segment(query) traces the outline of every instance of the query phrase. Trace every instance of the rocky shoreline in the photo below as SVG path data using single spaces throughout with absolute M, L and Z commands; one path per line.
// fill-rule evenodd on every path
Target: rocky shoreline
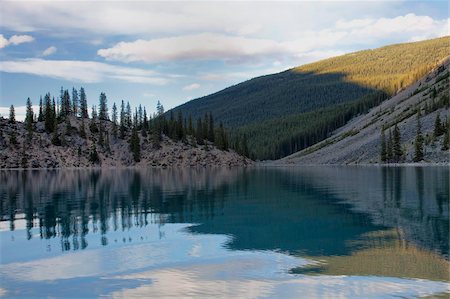
M 157 147 L 153 144 L 150 137 L 140 137 L 141 156 L 139 162 L 135 162 L 129 148 L 128 138 L 121 139 L 110 136 L 108 146 L 98 146 L 96 136 L 87 130 L 85 138 L 80 137 L 77 130 L 81 122 L 80 118 L 70 117 L 70 130 L 65 130 L 66 123 L 58 124 L 58 130 L 63 141 L 62 145 L 58 146 L 51 143 L 52 136 L 44 131 L 43 123 L 37 122 L 30 141 L 27 141 L 27 132 L 22 121 L 11 124 L 4 118 L 0 118 L 0 169 L 22 169 L 89 168 L 121 168 L 136 167 L 140 168 L 151 167 L 232 167 L 253 165 L 253 161 L 236 153 L 232 150 L 220 150 L 212 144 L 206 141 L 204 145 L 197 145 L 193 139 L 188 137 L 185 141 L 176 142 L 163 135 Z M 99 163 L 94 163 L 88 159 L 93 147 L 98 151 Z M 11 137 L 14 131 L 16 141 L 12 142 Z M 107 128 L 111 123 L 104 123 Z M 62 132 L 69 131 L 69 134 Z

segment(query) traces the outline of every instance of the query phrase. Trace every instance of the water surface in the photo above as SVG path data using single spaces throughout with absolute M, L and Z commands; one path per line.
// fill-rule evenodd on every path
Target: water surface
M 444 167 L 303 167 L 299 168 L 223 169 L 68 170 L 0 171 L 1 220 L 0 225 L 0 295 L 7 297 L 41 298 L 46 297 L 148 297 L 305 298 L 342 297 L 355 298 L 424 297 L 434 295 L 449 296 L 449 169 Z

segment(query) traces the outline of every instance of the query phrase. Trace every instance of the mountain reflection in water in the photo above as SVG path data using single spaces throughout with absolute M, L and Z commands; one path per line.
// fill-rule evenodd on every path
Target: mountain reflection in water
M 253 297 L 247 290 L 255 288 L 268 296 L 296 297 L 297 287 L 306 287 L 304 279 L 309 276 L 310 284 L 321 283 L 316 279 L 333 280 L 343 276 L 416 278 L 445 283 L 439 287 L 429 287 L 433 291 L 448 291 L 449 223 L 449 169 L 442 167 L 303 167 L 303 168 L 209 169 L 137 169 L 0 171 L 0 194 L 1 274 L 10 283 L 29 280 L 25 272 L 34 267 L 41 269 L 45 265 L 36 263 L 50 259 L 62 265 L 77 251 L 80 258 L 92 259 L 93 251 L 115 259 L 128 255 L 114 265 L 101 264 L 98 268 L 76 266 L 59 271 L 59 277 L 41 275 L 38 281 L 113 275 L 115 288 L 108 291 L 124 295 L 123 290 L 135 289 L 135 296 L 148 288 L 155 294 L 168 286 L 155 289 L 153 278 L 170 281 L 170 276 L 189 281 L 186 273 L 200 273 L 198 277 L 215 277 L 226 260 L 227 268 L 247 266 L 244 277 L 253 279 L 241 287 L 244 297 Z M 230 277 L 218 277 L 216 282 L 206 286 L 192 278 L 192 283 L 205 291 L 196 295 L 210 296 L 226 281 L 233 287 Z M 265 282 L 269 271 L 274 276 L 303 279 L 284 286 L 283 290 Z M 158 266 L 164 263 L 178 265 L 169 272 Z M 86 285 L 85 281 L 75 281 L 70 286 L 66 280 L 64 288 Z M 225 297 L 239 294 L 237 284 L 234 293 L 221 292 Z M 194 258 L 205 260 L 199 264 L 191 264 Z M 2 288 L 8 295 L 8 286 L 2 284 Z M 284 262 L 271 261 L 275 257 Z M 241 260 L 231 254 L 239 254 Z

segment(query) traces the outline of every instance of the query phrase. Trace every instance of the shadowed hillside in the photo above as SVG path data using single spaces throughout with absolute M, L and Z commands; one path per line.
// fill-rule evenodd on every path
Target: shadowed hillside
M 372 50 L 367 50 L 328 59 L 275 74 L 255 78 L 201 98 L 193 100 L 174 109 L 183 111 L 184 115 L 191 115 L 196 118 L 210 112 L 228 127 L 233 129 L 231 133 L 235 136 L 247 136 L 251 153 L 255 159 L 276 159 L 310 146 L 328 137 L 330 133 L 357 115 L 364 113 L 392 95 L 415 82 L 448 56 L 450 37 L 445 37 L 426 41 L 394 45 Z

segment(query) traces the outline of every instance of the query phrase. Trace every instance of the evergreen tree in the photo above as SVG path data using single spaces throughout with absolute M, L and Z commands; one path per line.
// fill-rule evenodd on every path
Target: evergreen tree
M 242 146 L 241 144 L 242 151 L 242 155 L 246 157 L 249 157 L 249 152 L 247 140 L 247 136 L 248 135 L 244 134 L 242 140 Z
M 78 92 L 75 88 L 72 88 L 72 107 L 73 115 L 77 117 L 79 113 L 79 105 L 80 107 Z
M 183 120 L 182 114 L 181 110 L 179 110 L 176 124 L 176 139 L 178 140 L 182 140 L 184 137 Z
M 104 147 L 104 131 L 102 122 L 100 120 L 99 125 L 99 134 L 98 145 L 102 147 Z
M 209 118 L 207 114 L 208 113 L 205 113 L 203 123 L 203 134 L 202 132 L 203 139 L 205 139 L 209 140 L 208 138 L 209 122 Z
M 153 122 L 153 127 L 152 131 L 151 138 L 152 145 L 154 149 L 158 149 L 162 146 L 160 146 L 161 135 L 159 127 L 157 122 Z
M 440 114 L 438 113 L 435 120 L 434 131 L 434 136 L 436 137 L 440 136 L 445 132 L 445 128 L 444 128 L 443 124 L 441 124 Z
M 85 91 L 83 87 L 81 87 L 80 89 L 79 98 L 80 96 L 79 102 L 80 100 L 79 106 L 80 104 L 80 113 L 82 118 L 89 118 L 88 111 L 87 97 L 85 93 Z
M 61 106 L 60 117 L 63 118 L 64 118 L 70 115 L 71 114 L 72 106 L 70 99 L 70 96 L 68 90 L 64 90 L 64 92 L 61 88 L 62 93 L 61 102 Z
M 449 149 L 450 145 L 450 126 L 447 126 L 447 128 L 445 128 L 445 133 L 443 142 L 441 150 L 445 151 Z
M 107 99 L 106 94 L 102 92 L 100 95 L 99 102 L 99 120 L 109 120 L 107 103 Z
M 138 129 L 141 129 L 142 128 L 143 118 L 143 111 L 142 106 L 143 105 L 139 104 L 138 113 Z
M 417 122 L 417 132 L 415 142 L 415 152 L 413 160 L 414 162 L 418 162 L 422 161 L 424 157 L 423 146 L 423 136 L 421 130 L 421 126 L 420 117 L 418 113 Z
M 126 118 L 125 105 L 123 99 L 121 103 L 120 120 L 120 138 L 123 139 L 124 139 L 125 135 L 125 128 Z
M 79 130 L 81 139 L 82 138 L 84 139 L 86 138 L 86 134 L 84 120 L 82 117 L 80 126 Z
M 51 94 L 47 93 L 44 98 L 44 126 L 47 133 L 49 133 L 53 132 L 54 128 L 55 118 L 54 112 L 54 108 L 51 101 L 50 95 Z
M 26 104 L 26 110 L 25 125 L 27 132 L 27 137 L 28 141 L 31 141 L 32 137 L 33 129 L 33 115 L 32 104 L 30 98 L 28 98 Z
M 13 129 L 10 134 L 10 136 L 9 140 L 11 145 L 17 145 L 18 142 L 17 141 L 16 133 L 15 129 Z
M 382 128 L 381 133 L 381 148 L 380 159 L 383 163 L 387 161 L 387 154 L 386 141 L 385 132 L 384 128 Z
M 190 114 L 188 120 L 188 125 L 187 134 L 190 135 L 194 135 L 193 125 L 192 121 L 192 117 Z
M 389 130 L 389 137 L 387 143 L 387 160 L 388 162 L 392 162 L 393 158 L 393 145 L 392 132 L 393 131 Z
M 115 103 L 113 103 L 112 110 L 112 133 L 114 138 L 117 138 L 117 127 L 118 117 L 117 108 Z
M 197 119 L 196 134 L 196 143 L 200 145 L 204 144 L 203 131 L 203 126 L 201 118 L 200 117 Z
M 99 164 L 100 162 L 100 158 L 96 149 L 96 147 L 94 143 L 93 142 L 89 156 L 89 161 L 94 164 Z
M 98 130 L 97 121 L 97 116 L 96 107 L 94 106 L 92 106 L 92 116 L 91 121 L 89 127 L 91 133 L 96 133 L 100 130 Z
M 215 144 L 218 149 L 223 150 L 228 150 L 228 142 L 226 134 L 222 123 L 220 123 L 219 127 L 216 132 L 215 135 Z
M 53 145 L 57 146 L 61 146 L 62 145 L 61 138 L 60 140 L 58 132 L 57 121 L 55 117 L 54 122 L 52 139 L 51 141 Z
M 400 162 L 403 154 L 401 146 L 401 136 L 400 131 L 397 125 L 397 123 L 394 127 L 393 136 L 393 150 L 394 160 L 396 163 Z
M 131 151 L 135 162 L 139 162 L 140 160 L 140 141 L 137 129 L 135 126 L 132 131 L 132 134 L 129 142 Z
M 10 106 L 9 115 L 9 123 L 14 124 L 15 124 L 15 110 L 13 105 Z
M 44 117 L 43 106 L 42 95 L 40 98 L 39 107 L 38 122 L 40 122 L 44 121 Z
M 214 131 L 214 121 L 212 115 L 212 113 L 210 113 L 209 116 L 209 121 L 208 126 L 209 124 L 208 135 L 208 140 L 212 142 L 216 141 L 215 140 Z
M 146 111 L 146 109 L 144 106 L 143 113 L 143 118 L 142 133 L 143 137 L 146 137 L 147 136 L 147 132 L 149 129 L 148 119 Z
M 156 108 L 157 110 L 157 114 L 158 116 L 162 116 L 164 113 L 164 108 L 162 104 L 161 104 L 159 100 L 158 100 Z
M 127 128 L 131 128 L 132 126 L 132 116 L 131 107 L 129 103 L 130 102 L 127 102 L 126 109 L 126 126 Z

